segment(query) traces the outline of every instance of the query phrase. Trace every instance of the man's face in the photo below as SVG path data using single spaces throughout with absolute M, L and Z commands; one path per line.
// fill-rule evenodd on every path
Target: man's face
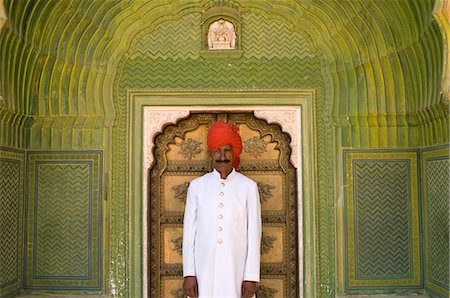
M 210 151 L 210 157 L 214 168 L 221 174 L 222 174 L 222 178 L 225 174 L 225 177 L 232 171 L 233 167 L 232 160 L 233 162 L 233 156 L 232 149 L 231 145 L 225 145 L 223 146 L 216 149 L 217 150 Z

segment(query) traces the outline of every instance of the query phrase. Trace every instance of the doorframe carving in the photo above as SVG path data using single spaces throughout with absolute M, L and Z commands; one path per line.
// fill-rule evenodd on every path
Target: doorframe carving
M 148 264 L 148 228 L 147 224 L 148 208 L 148 171 L 152 163 L 153 138 L 168 124 L 176 124 L 179 120 L 188 116 L 191 112 L 202 111 L 206 112 L 221 111 L 227 112 L 254 111 L 255 117 L 280 125 L 283 131 L 291 136 L 291 161 L 297 170 L 298 202 L 299 268 L 299 279 L 300 297 L 310 297 L 309 293 L 313 293 L 315 276 L 314 255 L 315 248 L 314 231 L 315 171 L 316 167 L 315 148 L 315 125 L 314 90 L 296 89 L 275 90 L 271 89 L 219 90 L 175 90 L 128 90 L 129 124 L 128 136 L 130 141 L 129 170 L 130 185 L 129 190 L 129 252 L 129 279 L 130 293 L 147 298 Z

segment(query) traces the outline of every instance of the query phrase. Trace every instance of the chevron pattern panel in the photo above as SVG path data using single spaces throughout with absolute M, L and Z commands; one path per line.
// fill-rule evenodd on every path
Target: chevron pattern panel
M 302 32 L 293 31 L 285 22 L 262 15 L 249 12 L 242 15 L 245 28 L 242 32 L 242 47 L 245 55 L 240 59 L 225 60 L 219 59 L 205 59 L 200 56 L 201 42 L 201 14 L 192 13 L 185 16 L 179 20 L 168 23 L 164 22 L 141 35 L 132 46 L 130 57 L 125 63 L 120 83 L 122 87 L 118 90 L 160 88 L 226 88 L 232 86 L 236 88 L 293 88 L 297 87 L 322 89 L 323 81 L 321 64 L 317 52 L 313 50 L 312 42 L 304 37 Z
M 141 55 L 144 53 L 148 56 L 153 58 L 167 60 L 165 59 L 176 57 L 183 60 L 199 58 L 199 50 L 201 46 L 201 28 L 200 24 L 202 15 L 199 13 L 193 13 L 184 16 L 176 22 L 171 22 L 169 27 L 166 22 L 164 22 L 152 28 L 151 31 L 146 34 L 141 38 L 135 40 L 135 44 L 132 45 L 135 55 Z
M 23 182 L 24 154 L 19 152 L 0 149 L 0 297 L 13 293 L 19 290 L 21 286 L 22 264 L 21 256 L 22 246 L 22 231 L 23 225 L 22 221 L 23 207 Z
M 101 290 L 102 256 L 101 252 L 102 244 L 102 210 L 101 206 L 102 200 L 101 180 L 102 170 L 102 153 L 95 151 L 86 152 L 68 152 L 46 153 L 31 152 L 28 156 L 28 173 L 29 185 L 27 199 L 26 263 L 25 270 L 25 289 L 80 290 Z
M 348 290 L 417 288 L 421 287 L 420 241 L 419 217 L 417 152 L 351 152 L 345 152 L 346 185 L 347 189 L 345 196 L 346 224 L 346 285 Z
M 450 220 L 449 216 L 450 212 L 449 207 L 450 189 L 450 164 L 449 147 L 427 150 L 422 153 L 423 174 L 423 204 L 425 257 L 425 287 L 430 291 L 437 295 L 448 298 L 450 294 L 449 289 L 450 254 L 449 247 Z
M 313 51 L 312 41 L 306 38 L 305 32 L 293 31 L 286 22 L 251 12 L 243 13 L 242 47 L 246 59 L 251 58 L 260 59 L 265 58 L 270 60 L 274 58 L 285 58 L 290 59 L 307 58 L 311 59 L 316 57 L 317 51 Z M 152 28 L 150 32 L 135 42 L 133 52 L 138 53 L 142 53 L 153 58 L 159 58 L 166 60 L 170 58 L 177 57 L 184 60 L 189 59 L 196 59 L 200 57 L 201 37 L 201 13 L 193 13 L 184 16 L 176 22 L 171 22 L 169 26 L 164 22 Z

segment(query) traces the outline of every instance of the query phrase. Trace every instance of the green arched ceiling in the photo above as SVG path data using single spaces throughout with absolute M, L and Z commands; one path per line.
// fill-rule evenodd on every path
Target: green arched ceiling
M 256 9 L 280 18 L 306 33 L 322 56 L 325 76 L 330 83 L 327 98 L 330 113 L 322 116 L 344 128 L 343 145 L 359 147 L 378 147 L 423 145 L 448 141 L 448 92 L 442 84 L 446 55 L 445 32 L 449 26 L 433 16 L 435 0 L 371 0 L 233 1 L 110 1 L 4 0 L 8 21 L 0 33 L 0 55 L 2 63 L 0 67 L 0 93 L 5 100 L 0 108 L 2 127 L 9 127 L 2 135 L 2 142 L 12 146 L 24 146 L 27 133 L 26 127 L 33 125 L 41 129 L 74 130 L 92 129 L 92 136 L 119 116 L 113 99 L 113 83 L 119 63 L 136 35 L 157 23 L 159 19 L 169 16 L 175 17 L 195 11 L 205 11 L 214 3 L 225 2 L 239 10 Z M 72 147 L 95 147 L 100 144 L 73 141 Z M 52 147 L 51 143 L 40 140 L 42 147 Z M 427 137 L 422 141 L 418 141 L 423 133 Z

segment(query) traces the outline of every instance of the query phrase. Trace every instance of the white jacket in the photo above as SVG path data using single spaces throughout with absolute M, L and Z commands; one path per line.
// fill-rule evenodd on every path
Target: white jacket
M 221 179 L 220 173 L 215 170 L 196 179 L 191 182 L 188 191 L 184 219 L 183 256 L 183 276 L 197 276 L 199 297 L 241 297 L 241 289 L 243 280 L 259 282 L 260 276 L 261 213 L 259 195 L 257 185 L 254 181 L 233 170 L 226 179 Z

